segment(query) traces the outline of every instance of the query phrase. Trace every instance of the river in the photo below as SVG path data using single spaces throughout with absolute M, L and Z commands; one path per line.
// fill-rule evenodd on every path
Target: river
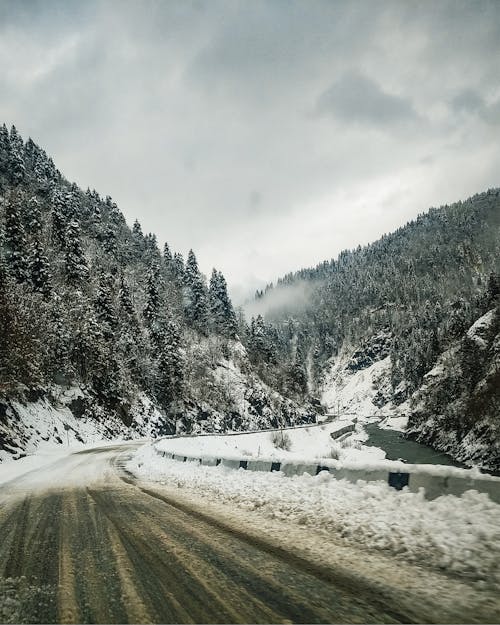
M 409 463 L 428 464 L 435 464 L 459 467 L 465 467 L 465 465 L 455 460 L 450 456 L 442 452 L 437 451 L 429 446 L 404 438 L 401 432 L 393 430 L 380 428 L 377 423 L 370 423 L 364 426 L 370 438 L 364 444 L 381 448 L 386 452 L 387 459 L 392 460 L 402 460 Z

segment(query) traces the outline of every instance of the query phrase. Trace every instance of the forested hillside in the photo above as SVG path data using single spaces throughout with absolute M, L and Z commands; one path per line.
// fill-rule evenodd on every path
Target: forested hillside
M 238 336 L 247 337 L 245 321 L 233 311 L 223 274 L 214 269 L 208 284 L 191 250 L 185 262 L 180 252 L 172 253 L 167 244 L 161 252 L 153 234 L 144 234 L 137 220 L 130 230 L 114 201 L 91 190 L 83 191 L 63 177 L 47 154 L 30 139 L 25 142 L 13 126 L 9 132 L 5 126 L 0 127 L 0 416 L 2 448 L 10 450 L 13 444 L 8 436 L 19 413 L 12 401 L 27 403 L 42 399 L 57 407 L 62 400 L 78 419 L 106 422 L 114 419 L 134 433 L 200 429 L 239 429 L 276 421 L 276 415 L 289 422 L 311 418 L 311 413 L 266 386 L 255 371 Z
M 371 387 L 364 400 L 363 411 L 400 410 L 411 416 L 408 434 L 458 456 L 491 467 L 500 467 L 499 403 L 500 190 L 494 189 L 449 206 L 429 210 L 410 223 L 370 245 L 341 253 L 338 258 L 288 275 L 259 293 L 247 309 L 255 313 L 249 322 L 232 306 L 223 274 L 214 269 L 208 282 L 200 271 L 193 250 L 185 258 L 165 245 L 161 252 L 153 234 L 144 234 L 137 220 L 130 229 L 113 200 L 67 182 L 44 151 L 29 138 L 25 143 L 15 128 L 0 128 L 0 452 L 17 453 L 39 439 L 60 438 L 59 430 L 26 425 L 31 405 L 70 416 L 75 435 L 89 423 L 104 436 L 169 433 L 176 431 L 244 429 L 310 420 L 322 408 L 318 400 L 337 411 L 357 408 L 348 398 L 356 374 L 364 371 Z
M 386 374 L 375 381 L 373 410 L 404 404 L 406 413 L 416 412 L 411 424 L 412 435 L 459 455 L 463 459 L 471 458 L 490 466 L 500 466 L 499 362 L 497 328 L 500 283 L 500 190 L 493 189 L 456 204 L 431 209 L 403 227 L 370 245 L 341 253 L 337 259 L 290 274 L 257 294 L 251 309 L 262 314 L 252 322 L 254 326 L 264 326 L 268 353 L 275 353 L 282 366 L 302 371 L 303 387 L 320 392 L 332 366 L 336 367 L 335 376 L 347 378 L 354 371 L 366 370 L 376 362 L 387 362 Z M 472 349 L 468 329 L 487 311 L 491 311 L 491 335 L 480 350 Z M 446 386 L 436 384 L 424 393 L 415 394 L 428 381 L 425 377 L 443 357 L 448 361 Z M 468 440 L 468 446 L 459 443 L 470 432 L 476 432 L 481 422 L 481 444 Z M 437 431 L 445 429 L 447 435 L 439 436 Z

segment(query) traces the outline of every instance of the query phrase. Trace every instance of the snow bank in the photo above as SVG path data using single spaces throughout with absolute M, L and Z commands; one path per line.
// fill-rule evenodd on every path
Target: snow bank
M 49 449 L 76 449 L 106 441 L 143 438 L 156 432 L 158 424 L 162 419 L 161 415 L 144 394 L 139 394 L 130 412 L 131 425 L 127 426 L 118 417 L 99 408 L 84 410 L 75 410 L 75 403 L 85 400 L 84 393 L 76 386 L 64 390 L 54 386 L 49 393 L 35 401 L 18 401 L 1 399 L 0 405 L 4 412 L 3 417 L 0 421 L 0 466 L 7 462 L 35 454 L 44 456 Z
M 352 483 L 334 478 L 325 471 L 314 477 L 307 474 L 287 478 L 280 472 L 264 473 L 230 469 L 222 466 L 210 467 L 159 458 L 152 446 L 146 445 L 128 462 L 128 469 L 141 478 L 176 485 L 197 496 L 235 506 L 263 516 L 271 522 L 275 519 L 291 522 L 308 529 L 315 529 L 334 533 L 348 543 L 370 549 L 379 550 L 402 559 L 449 571 L 461 576 L 500 583 L 500 506 L 490 501 L 486 495 L 469 490 L 460 497 L 449 495 L 426 501 L 422 492 L 396 491 L 383 482 L 362 482 Z
M 155 445 L 159 450 L 187 456 L 210 457 L 223 457 L 229 459 L 254 459 L 284 462 L 288 461 L 301 462 L 309 462 L 318 460 L 339 459 L 355 463 L 371 463 L 384 460 L 386 453 L 377 447 L 361 445 L 366 436 L 361 430 L 349 437 L 349 442 L 340 442 L 332 440 L 330 434 L 352 424 L 353 420 L 340 419 L 333 422 L 305 427 L 289 428 L 281 430 L 229 435 L 217 435 L 175 438 L 166 438 Z
M 76 418 L 66 403 L 78 397 L 77 389 L 71 389 L 58 398 L 59 403 L 57 407 L 53 405 L 45 398 L 24 404 L 15 401 L 8 402 L 7 423 L 0 427 L 0 435 L 9 441 L 8 449 L 0 449 L 0 461 L 11 460 L 13 452 L 18 449 L 18 454 L 25 455 L 36 453 L 38 449 L 49 449 L 51 445 L 63 448 L 76 447 L 99 442 L 113 438 L 125 438 L 129 433 L 126 427 L 116 419 L 109 418 L 106 422 L 100 422 L 92 418 Z

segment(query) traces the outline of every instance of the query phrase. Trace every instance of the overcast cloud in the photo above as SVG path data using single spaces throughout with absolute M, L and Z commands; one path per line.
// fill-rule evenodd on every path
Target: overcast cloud
M 16 125 L 26 139 L 29 135 L 47 151 L 67 178 L 115 199 L 130 224 L 137 218 L 144 227 L 185 255 L 192 246 L 206 274 L 215 266 L 224 272 L 237 299 L 284 273 L 336 256 L 341 249 L 370 241 L 400 225 L 428 207 L 457 200 L 500 183 L 500 1 L 355 2 L 271 0 L 129 2 L 125 1 L 0 1 L 0 121 Z

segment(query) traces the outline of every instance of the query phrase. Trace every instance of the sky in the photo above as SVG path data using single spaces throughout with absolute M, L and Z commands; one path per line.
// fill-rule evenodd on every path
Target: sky
M 45 149 L 68 179 L 114 199 L 131 225 L 138 218 L 143 228 L 185 255 L 193 247 L 202 270 L 209 276 L 213 265 L 225 274 L 236 303 L 282 274 L 335 257 L 341 250 L 369 242 L 405 223 L 427 208 L 462 199 L 500 183 L 500 2 L 495 0 L 407 1 L 264 0 L 62 1 L 0 0 L 0 123 L 15 124 L 25 139 L 29 136 Z

